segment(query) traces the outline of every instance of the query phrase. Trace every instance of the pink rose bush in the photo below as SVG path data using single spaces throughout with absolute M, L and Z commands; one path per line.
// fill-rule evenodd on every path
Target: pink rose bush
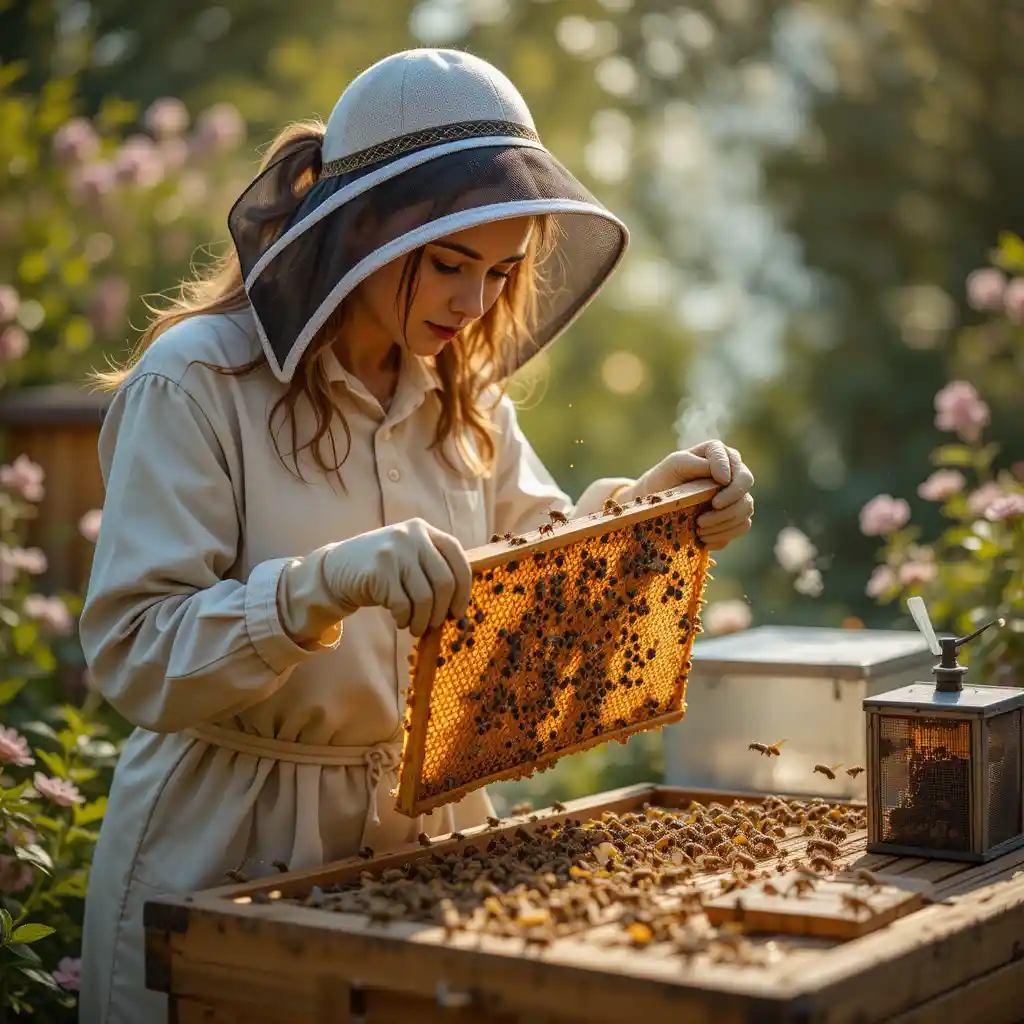
M 867 595 L 884 604 L 916 594 L 923 596 L 938 630 L 961 635 L 1000 615 L 1008 621 L 1005 629 L 989 631 L 966 657 L 978 660 L 977 680 L 1024 685 L 1024 466 L 1008 451 L 1004 468 L 997 468 L 1001 445 L 984 437 L 994 421 L 991 406 L 974 383 L 958 376 L 940 389 L 934 398 L 935 426 L 953 438 L 932 452 L 936 468 L 917 486 L 921 519 L 935 514 L 928 506 L 936 507 L 946 524 L 935 539 L 923 543 L 924 527 L 916 523 L 907 500 L 882 493 L 865 504 L 860 513 L 860 529 L 866 536 L 882 538 L 881 559 L 865 585 Z M 1005 380 L 1005 372 L 1024 363 L 1024 242 L 1007 235 L 994 259 L 1001 265 L 976 270 L 966 279 L 967 302 L 975 310 L 990 316 L 988 324 L 965 330 L 961 344 L 969 344 L 979 330 L 997 338 L 1010 357 L 1004 364 L 998 384 L 1007 395 L 1024 395 L 1024 379 Z

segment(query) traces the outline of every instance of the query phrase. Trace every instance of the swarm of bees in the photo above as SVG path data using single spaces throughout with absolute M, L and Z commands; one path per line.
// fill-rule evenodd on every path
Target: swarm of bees
M 355 880 L 329 888 L 314 887 L 307 896 L 274 900 L 363 915 L 382 925 L 398 920 L 436 923 L 450 936 L 458 932 L 484 933 L 521 939 L 530 945 L 544 946 L 563 938 L 606 941 L 639 949 L 662 943 L 686 960 L 703 953 L 720 962 L 755 965 L 768 962 L 764 947 L 756 947 L 727 925 L 715 930 L 702 912 L 703 901 L 721 892 L 738 892 L 761 885 L 765 893 L 780 893 L 770 880 L 770 871 L 789 872 L 786 854 L 799 855 L 799 829 L 810 820 L 864 828 L 862 812 L 816 799 L 804 801 L 769 796 L 761 800 L 701 803 L 693 800 L 684 810 L 645 806 L 640 812 L 606 813 L 586 822 L 576 818 L 538 820 L 530 826 L 488 817 L 489 828 L 470 836 L 459 833 L 432 839 L 421 832 L 419 841 L 427 850 L 398 867 L 362 871 Z M 809 863 L 794 865 L 798 876 L 786 893 L 801 898 L 813 889 L 827 867 L 830 872 L 840 851 L 826 841 L 805 844 Z M 521 814 L 533 810 L 528 803 L 512 809 Z M 552 809 L 562 814 L 566 807 L 554 802 Z
M 785 740 L 781 740 L 771 744 L 767 744 L 759 742 L 751 742 L 747 749 L 768 757 L 781 755 L 781 747 Z M 842 767 L 842 763 L 834 765 L 814 764 L 813 773 L 821 774 L 831 781 L 835 780 L 837 770 Z M 846 774 L 850 777 L 855 779 L 867 769 L 859 765 L 846 769 Z

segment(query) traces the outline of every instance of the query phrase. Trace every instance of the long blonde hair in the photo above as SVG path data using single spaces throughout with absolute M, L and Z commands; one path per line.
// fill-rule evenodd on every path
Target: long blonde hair
M 536 269 L 555 247 L 557 230 L 553 217 L 535 216 L 525 259 L 514 268 L 497 302 L 480 319 L 460 333 L 457 343 L 447 345 L 436 359 L 442 407 L 433 447 L 441 447 L 450 437 L 467 470 L 477 475 L 491 470 L 496 455 L 490 417 L 479 401 L 483 391 L 496 384 L 504 394 L 501 369 L 506 364 L 506 352 L 527 345 L 543 283 Z M 301 357 L 287 389 L 270 410 L 268 427 L 274 436 L 274 419 L 281 413 L 290 425 L 294 467 L 300 478 L 299 454 L 306 447 L 321 470 L 339 474 L 348 452 L 339 460 L 331 427 L 336 418 L 345 432 L 347 449 L 351 447 L 351 433 L 343 414 L 333 401 L 324 358 L 337 337 L 344 312 L 344 301 L 331 315 Z M 233 247 L 200 272 L 180 283 L 178 291 L 161 309 L 146 303 L 152 318 L 124 363 L 90 373 L 89 379 L 98 389 L 112 391 L 120 386 L 142 354 L 156 338 L 175 325 L 195 316 L 240 312 L 250 307 L 237 254 Z M 261 172 L 279 160 L 294 161 L 282 179 L 292 184 L 273 206 L 274 217 L 266 226 L 268 240 L 277 237 L 317 176 L 325 124 L 317 119 L 290 123 L 277 135 L 261 161 Z M 297 448 L 297 403 L 306 397 L 316 417 L 313 436 Z M 245 365 L 226 367 L 202 362 L 209 370 L 231 376 L 249 375 L 267 364 L 263 352 Z M 422 249 L 409 254 L 402 278 L 408 312 Z M 328 465 L 320 443 L 328 437 L 335 463 Z M 274 444 L 280 458 L 285 461 L 275 435 Z

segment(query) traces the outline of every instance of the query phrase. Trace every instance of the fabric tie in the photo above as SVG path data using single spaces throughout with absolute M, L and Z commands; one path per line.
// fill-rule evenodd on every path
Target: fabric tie
M 387 771 L 398 768 L 401 756 L 401 743 L 380 743 L 368 746 L 316 745 L 260 736 L 234 729 L 208 724 L 201 724 L 183 731 L 186 735 L 225 749 L 257 757 L 299 764 L 311 764 L 334 767 L 364 767 L 369 816 L 373 824 L 379 824 L 378 799 L 379 789 Z

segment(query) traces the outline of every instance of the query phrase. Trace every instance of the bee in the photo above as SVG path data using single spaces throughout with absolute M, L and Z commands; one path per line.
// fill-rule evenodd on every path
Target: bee
M 841 763 L 832 766 L 828 766 L 823 764 L 816 764 L 813 769 L 813 773 L 818 773 L 823 775 L 832 782 L 836 779 L 835 771 L 841 767 Z
M 367 846 L 359 850 L 357 855 L 362 859 L 367 860 L 372 859 L 374 855 L 373 849 Z
M 837 856 L 839 852 L 839 848 L 836 844 L 820 838 L 816 838 L 808 841 L 806 847 L 809 854 L 817 850 L 831 858 Z
M 834 864 L 830 858 L 822 854 L 816 854 L 810 858 L 810 867 L 814 870 L 821 873 L 830 872 L 834 870 Z
M 646 499 L 649 504 L 654 504 L 662 502 L 663 498 L 657 494 L 651 494 Z
M 605 501 L 603 510 L 605 514 L 620 515 L 624 511 L 622 506 L 617 503 L 613 498 L 609 498 Z
M 866 770 L 863 766 L 854 766 L 846 770 L 846 774 L 852 778 L 856 778 L 862 773 Z
M 422 847 L 427 848 L 432 845 L 432 839 L 424 832 L 420 832 L 417 837 L 417 840 Z
M 553 510 L 549 510 L 548 513 L 552 525 L 567 525 L 568 520 L 565 514 L 559 511 Z
M 458 831 L 453 831 L 450 835 L 450 839 L 458 841 L 464 840 L 466 838 L 464 834 Z
M 559 801 L 554 801 L 551 805 L 553 812 L 560 813 L 565 812 L 566 808 L 564 804 Z
M 780 895 L 780 891 L 774 884 L 769 881 L 765 881 L 762 886 L 762 891 L 767 895 Z
M 787 895 L 790 892 L 795 892 L 798 898 L 803 896 L 814 888 L 814 882 L 809 878 L 800 877 L 794 880 L 787 891 Z
M 488 825 L 493 828 L 499 827 L 501 824 L 501 819 L 493 816 L 488 815 L 486 819 Z
M 781 755 L 780 746 L 787 741 L 784 739 L 771 744 L 751 743 L 748 748 L 768 757 Z
M 249 880 L 248 876 L 239 870 L 232 869 L 226 872 L 226 876 L 233 881 L 240 883 L 247 883 Z
M 530 813 L 534 809 L 531 801 L 523 801 L 513 805 L 510 809 L 510 813 L 514 816 L 525 815 Z
M 498 543 L 503 539 L 502 535 L 495 533 L 490 538 L 489 543 Z
M 524 539 L 526 538 L 512 536 L 514 537 L 506 537 L 507 543 L 511 546 L 519 546 L 524 545 L 528 542 Z
M 542 524 L 538 529 L 539 535 L 552 535 L 554 531 L 554 527 L 553 524 Z
M 843 908 L 851 911 L 855 917 L 859 915 L 861 911 L 866 911 L 870 914 L 874 912 L 873 908 L 866 900 L 850 894 L 843 894 L 841 900 L 841 904 Z
M 280 860 L 272 860 L 272 866 L 276 868 L 280 873 L 286 873 L 290 870 L 288 864 Z
M 873 873 L 864 868 L 855 870 L 854 876 L 857 880 L 873 888 L 881 887 L 881 883 Z

